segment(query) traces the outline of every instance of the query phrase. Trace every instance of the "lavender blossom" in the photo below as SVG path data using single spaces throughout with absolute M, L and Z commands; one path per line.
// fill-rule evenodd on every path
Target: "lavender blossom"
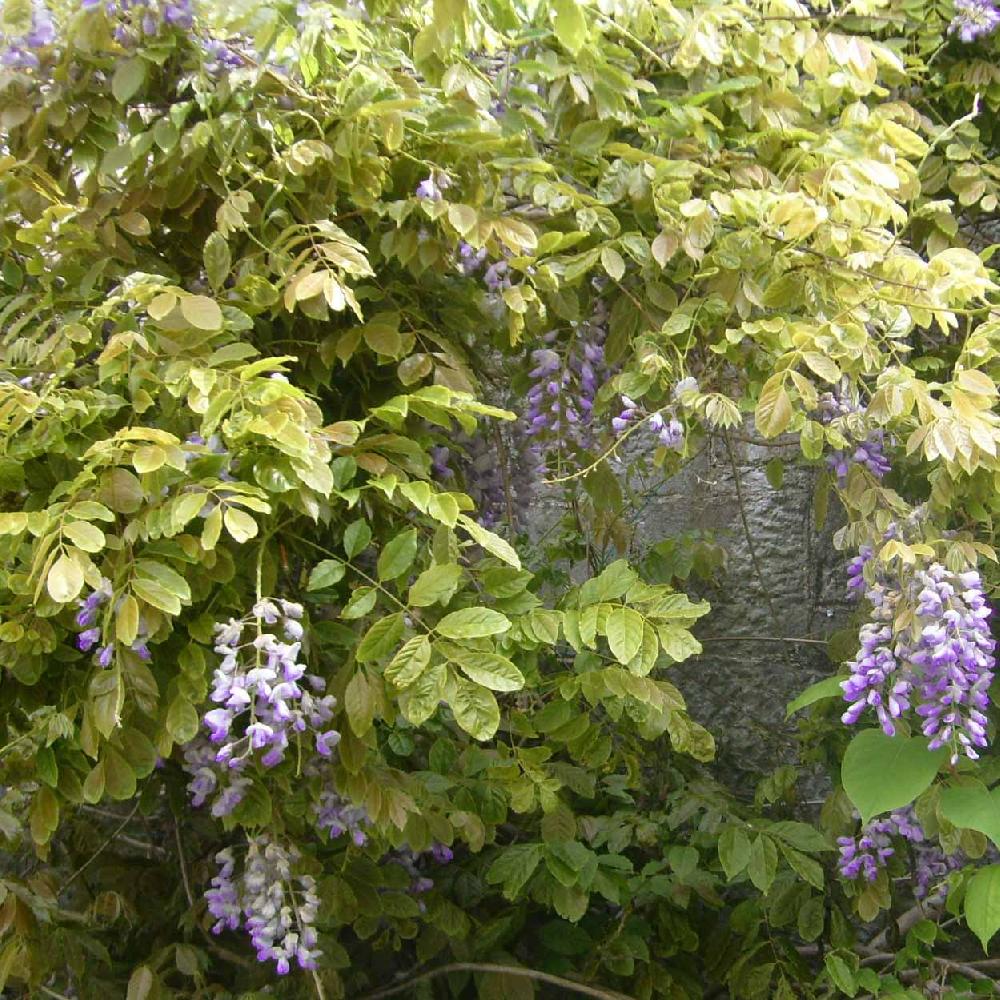
M 364 807 L 355 805 L 341 796 L 329 783 L 320 793 L 319 801 L 313 804 L 316 829 L 327 832 L 332 840 L 347 833 L 356 847 L 363 847 L 367 840 L 367 835 L 364 828 L 369 825 L 370 820 Z
M 81 6 L 84 10 L 103 11 L 115 24 L 113 31 L 116 41 L 125 46 L 135 45 L 144 38 L 157 36 L 167 29 L 172 28 L 188 32 L 194 25 L 193 0 L 82 0 Z
M 313 877 L 294 871 L 302 856 L 294 846 L 283 847 L 263 835 L 249 840 L 242 876 L 235 878 L 235 859 L 232 849 L 223 850 L 215 856 L 219 870 L 206 894 L 209 911 L 216 920 L 212 933 L 239 929 L 241 922 L 249 933 L 259 962 L 273 961 L 278 975 L 289 974 L 293 959 L 301 970 L 315 969 L 321 953 L 317 947 L 318 937 L 314 926 L 320 903 Z
M 478 272 L 485 262 L 487 256 L 487 252 L 485 246 L 477 250 L 464 240 L 459 243 L 459 266 L 462 272 L 466 276 L 470 276 Z
M 873 883 L 877 878 L 879 869 L 884 867 L 895 851 L 891 844 L 891 836 L 899 836 L 914 843 L 923 843 L 924 834 L 911 809 L 893 812 L 888 819 L 872 820 L 862 828 L 857 839 L 850 837 L 838 838 L 839 851 L 838 868 L 841 876 L 846 879 L 854 879 L 860 876 Z
M 955 574 L 938 562 L 904 580 L 886 577 L 885 573 L 865 591 L 872 606 L 871 620 L 862 626 L 859 634 L 860 650 L 850 664 L 851 676 L 841 684 L 848 707 L 842 717 L 845 724 L 855 724 L 867 708 L 872 708 L 885 734 L 893 736 L 896 722 L 914 701 L 930 750 L 949 746 L 953 766 L 963 754 L 973 760 L 986 745 L 986 712 L 995 664 L 995 642 L 987 625 L 991 610 L 987 604 L 979 574 L 973 571 Z M 855 563 L 851 586 L 858 591 L 864 565 L 873 555 L 863 553 Z M 898 631 L 895 624 L 903 609 L 912 609 L 914 625 Z
M 890 471 L 891 466 L 884 452 L 885 444 L 884 432 L 880 429 L 869 430 L 864 438 L 857 437 L 856 417 L 854 427 L 844 418 L 864 414 L 864 410 L 859 401 L 848 398 L 845 386 L 839 394 L 825 393 L 819 400 L 820 418 L 824 423 L 836 423 L 838 429 L 853 443 L 850 447 L 832 452 L 828 457 L 828 464 L 841 486 L 845 485 L 851 464 L 864 465 L 873 476 L 880 479 Z
M 56 41 L 56 32 L 51 13 L 41 0 L 31 0 L 30 6 L 26 12 L 26 17 L 14 29 L 8 24 L 5 30 L 0 27 L 0 66 L 18 70 L 36 69 L 41 65 L 37 50 L 51 46 Z
M 948 28 L 948 34 L 957 34 L 962 43 L 969 43 L 992 33 L 1000 23 L 1000 12 L 995 5 L 987 0 L 955 0 L 955 14 Z
M 546 453 L 553 450 L 560 454 L 590 448 L 594 441 L 593 410 L 598 389 L 608 376 L 604 355 L 604 327 L 607 317 L 603 304 L 599 300 L 589 322 L 576 326 L 570 339 L 557 350 L 558 338 L 554 332 L 544 336 L 543 341 L 547 346 L 533 350 L 530 355 L 531 365 L 527 376 L 533 381 L 527 395 L 527 404 L 522 425 L 527 436 L 538 441 L 538 458 L 544 461 Z
M 917 610 L 922 626 L 917 650 L 911 655 L 911 663 L 921 671 L 921 702 L 916 711 L 924 720 L 921 731 L 930 738 L 929 749 L 949 746 L 953 765 L 962 754 L 972 759 L 979 759 L 977 748 L 987 747 L 985 709 L 989 703 L 989 690 L 994 674 L 996 643 L 990 634 L 988 621 L 991 611 L 987 604 L 978 573 L 971 571 L 955 575 L 936 562 L 925 572 L 918 574 L 917 582 L 922 588 L 917 596 L 920 603 Z

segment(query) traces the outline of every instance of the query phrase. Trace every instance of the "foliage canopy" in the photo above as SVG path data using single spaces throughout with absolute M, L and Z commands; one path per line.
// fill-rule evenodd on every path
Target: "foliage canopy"
M 952 961 L 953 915 L 986 946 L 1000 925 L 998 758 L 958 734 L 995 731 L 995 720 L 935 727 L 907 706 L 852 738 L 838 719 L 844 670 L 797 698 L 805 756 L 827 765 L 834 784 L 820 815 L 796 803 L 794 769 L 778 768 L 749 801 L 712 777 L 712 719 L 693 720 L 668 668 L 702 652 L 693 632 L 720 553 L 711 543 L 655 566 L 637 556 L 628 530 L 639 476 L 667 482 L 711 439 L 791 437 L 816 473 L 818 518 L 836 497 L 840 548 L 863 551 L 858 588 L 896 601 L 884 627 L 919 644 L 932 601 L 908 595 L 979 568 L 991 592 L 1000 476 L 998 283 L 975 233 L 998 212 L 996 37 L 956 37 L 951 4 L 888 0 L 810 7 L 790 1 L 450 0 L 333 4 L 41 3 L 6 0 L 0 74 L 0 496 L 1 835 L 22 861 L 0 881 L 0 982 L 17 995 L 174 997 L 360 996 L 410 972 L 462 966 L 413 986 L 414 994 L 527 998 L 545 987 L 524 969 L 637 997 L 699 998 L 714 983 L 738 997 L 917 995 L 932 981 L 963 997 L 983 988 L 974 950 Z M 835 839 L 910 805 L 925 837 L 954 859 L 944 892 L 915 912 L 903 850 L 865 878 L 837 878 Z M 286 978 L 271 930 L 251 924 L 264 912 L 316 954 Z M 566 515 L 542 538 L 529 513 L 542 495 Z M 980 687 L 991 682 L 984 625 Z

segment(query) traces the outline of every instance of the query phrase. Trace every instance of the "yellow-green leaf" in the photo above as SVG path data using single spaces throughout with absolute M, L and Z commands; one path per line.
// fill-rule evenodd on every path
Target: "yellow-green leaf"
M 63 553 L 53 564 L 49 570 L 46 580 L 46 587 L 51 598 L 58 603 L 63 604 L 69 603 L 77 598 L 84 584 L 84 575 L 82 567 L 77 560 L 67 553 Z
M 209 331 L 215 331 L 221 328 L 223 321 L 222 311 L 216 301 L 206 296 L 193 295 L 182 298 L 180 304 L 181 312 L 185 320 L 192 326 L 198 329 Z

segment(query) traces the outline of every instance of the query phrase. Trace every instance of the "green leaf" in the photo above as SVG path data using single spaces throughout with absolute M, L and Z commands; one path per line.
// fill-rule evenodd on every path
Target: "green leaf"
M 197 711 L 189 701 L 177 695 L 171 703 L 167 713 L 166 722 L 166 730 L 175 742 L 181 744 L 187 743 L 197 735 L 199 727 L 199 719 Z
M 430 660 L 431 652 L 431 644 L 428 636 L 423 634 L 412 638 L 405 643 L 385 669 L 384 677 L 399 689 L 405 689 L 420 677 Z
M 217 301 L 206 296 L 193 295 L 180 298 L 180 310 L 185 320 L 192 326 L 198 329 L 208 331 L 215 331 L 221 329 L 223 322 L 223 316 Z
M 206 241 L 203 253 L 207 277 L 214 290 L 218 291 L 222 288 L 232 269 L 232 261 L 231 254 L 227 240 L 221 233 L 216 231 L 211 234 Z
M 352 729 L 357 736 L 362 737 L 371 729 L 375 708 L 375 695 L 372 685 L 363 671 L 357 671 L 352 678 L 345 689 L 344 700 L 345 709 Z
M 411 607 L 426 607 L 438 602 L 446 604 L 454 594 L 462 575 L 462 568 L 456 564 L 447 563 L 433 566 L 420 574 L 409 590 L 407 602 Z
M 777 844 L 789 865 L 797 874 L 814 887 L 822 891 L 824 887 L 824 875 L 822 866 L 816 860 L 778 840 Z
M 840 677 L 829 677 L 812 684 L 786 705 L 786 719 L 798 711 L 818 701 L 833 697 L 843 696 L 843 690 L 841 684 L 844 678 Z
M 970 829 L 978 831 L 990 838 L 994 845 L 1000 848 L 1000 787 L 990 791 L 980 782 L 970 784 L 950 787 L 942 791 L 939 802 L 940 811 L 944 818 L 957 827 Z
M 64 552 L 53 564 L 49 570 L 46 579 L 46 588 L 53 601 L 62 604 L 68 603 L 76 599 L 79 595 L 84 583 L 84 575 L 82 567 L 79 562 L 68 553 Z
M 607 616 L 606 635 L 612 653 L 620 663 L 627 664 L 636 656 L 642 644 L 643 634 L 643 617 L 631 608 L 617 607 Z
M 736 826 L 728 826 L 723 831 L 718 840 L 718 848 L 719 858 L 726 875 L 727 879 L 731 880 L 749 864 L 751 847 L 749 837 L 743 828 Z
M 353 620 L 361 618 L 368 614 L 375 606 L 377 599 L 377 591 L 371 587 L 360 587 L 353 591 L 351 598 L 341 613 L 341 617 L 348 620 Z
M 844 755 L 841 772 L 842 783 L 846 794 L 861 814 L 862 822 L 867 823 L 874 815 L 911 804 L 929 785 L 949 753 L 946 747 L 935 751 L 928 751 L 926 737 L 887 736 L 879 729 L 869 729 L 858 734 L 850 743 Z
M 779 490 L 782 488 L 784 480 L 784 463 L 782 459 L 776 457 L 768 461 L 765 467 L 765 472 L 767 480 L 772 489 Z
M 989 943 L 1000 927 L 1000 864 L 993 864 L 974 873 L 968 883 L 964 903 L 964 914 L 969 928 L 981 941 L 985 953 L 989 954 Z
M 625 270 L 625 263 L 620 253 L 611 246 L 604 246 L 601 251 L 601 264 L 607 273 L 613 280 L 618 281 L 624 276 Z
M 537 867 L 542 857 L 542 844 L 521 844 L 505 848 L 495 859 L 485 874 L 487 883 L 495 885 L 500 884 L 503 897 L 512 902 L 517 899 L 522 889 Z
M 258 526 L 254 518 L 244 511 L 233 506 L 227 506 L 223 518 L 226 529 L 234 540 L 241 544 L 256 536 L 258 532 Z
M 816 352 L 805 352 L 802 357 L 807 366 L 819 377 L 832 384 L 840 381 L 842 374 L 836 363 L 826 355 Z
M 453 203 L 448 206 L 448 218 L 453 227 L 465 238 L 478 224 L 478 215 L 474 208 L 463 204 Z
M 521 563 L 519 557 L 513 547 L 501 537 L 484 528 L 466 515 L 460 513 L 457 523 L 469 534 L 471 538 L 487 552 L 516 569 L 521 569 Z
M 784 384 L 785 372 L 778 372 L 771 376 L 764 385 L 755 410 L 755 423 L 758 430 L 765 438 L 777 437 L 787 429 L 792 417 L 791 401 Z
M 483 686 L 495 691 L 506 692 L 521 690 L 526 682 L 521 672 L 512 661 L 496 653 L 467 648 L 447 642 L 437 642 L 433 648 L 451 661 L 457 664 L 470 679 Z
M 124 596 L 116 614 L 116 636 L 119 642 L 131 646 L 137 637 L 139 621 L 139 613 L 138 604 L 135 598 L 131 594 Z
M 450 527 L 454 527 L 458 523 L 459 513 L 458 504 L 454 497 L 446 493 L 432 495 L 428 501 L 427 510 L 428 514 L 440 522 Z
M 136 777 L 132 768 L 122 755 L 112 748 L 107 748 L 104 754 L 105 789 L 112 798 L 119 800 L 131 799 L 136 793 Z
M 138 91 L 145 81 L 147 69 L 147 62 L 139 56 L 119 62 L 113 76 L 111 87 L 113 96 L 121 104 L 126 104 Z
M 345 564 L 340 559 L 326 559 L 317 564 L 311 571 L 307 586 L 307 591 L 321 590 L 334 585 L 344 577 L 346 570 Z
M 82 792 L 84 801 L 91 804 L 99 802 L 104 796 L 105 785 L 104 762 L 100 762 L 91 769 L 83 783 Z
M 569 141 L 571 151 L 576 156 L 591 159 L 596 158 L 603 148 L 610 134 L 610 126 L 606 121 L 584 121 L 574 128 Z
M 367 548 L 371 541 L 372 535 L 371 529 L 365 519 L 360 519 L 347 526 L 344 532 L 343 545 L 348 558 L 352 558 Z
M 512 623 L 505 615 L 492 609 L 478 607 L 464 609 L 448 614 L 434 627 L 438 634 L 447 638 L 477 638 L 495 635 L 508 631 Z
M 849 997 L 854 997 L 858 991 L 858 986 L 855 976 L 854 971 L 844 958 L 838 954 L 831 952 L 824 959 L 826 970 L 835 986 Z
M 95 553 L 100 551 L 104 548 L 106 541 L 104 533 L 94 525 L 86 521 L 76 521 L 63 524 L 63 534 L 67 537 L 79 548 L 88 553 Z
M 58 785 L 59 773 L 55 755 L 51 747 L 41 747 L 35 755 L 35 773 L 41 781 L 53 788 Z
M 617 560 L 609 565 L 599 576 L 585 582 L 580 589 L 580 602 L 581 606 L 610 601 L 621 598 L 636 581 L 638 577 L 635 571 L 630 568 L 625 560 Z
M 393 650 L 404 632 L 404 620 L 402 611 L 387 617 L 379 619 L 371 626 L 358 645 L 355 654 L 357 662 L 366 662 L 380 659 Z
M 482 741 L 490 739 L 494 736 L 499 726 L 500 716 L 496 699 L 491 691 L 479 685 L 456 679 L 454 692 L 449 702 L 458 725 L 475 739 Z
M 751 882 L 764 894 L 768 893 L 776 875 L 778 854 L 775 842 L 769 837 L 760 833 L 752 843 L 747 868 Z
M 434 715 L 443 696 L 447 672 L 443 664 L 435 663 L 423 671 L 403 693 L 400 700 L 400 707 L 405 718 L 414 726 L 420 726 Z
M 573 55 L 577 55 L 587 40 L 588 32 L 586 17 L 577 0 L 552 0 L 551 6 L 554 16 L 554 28 L 556 36 L 561 44 Z
M 147 1000 L 151 993 L 155 982 L 153 972 L 146 966 L 139 966 L 133 972 L 128 983 L 126 1000 Z
M 410 567 L 416 555 L 418 543 L 417 529 L 411 528 L 403 531 L 384 546 L 378 558 L 377 571 L 379 580 L 383 581 L 395 579 Z
M 822 897 L 812 896 L 802 904 L 797 915 L 797 929 L 800 936 L 806 941 L 813 942 L 823 934 L 826 918 L 825 906 Z

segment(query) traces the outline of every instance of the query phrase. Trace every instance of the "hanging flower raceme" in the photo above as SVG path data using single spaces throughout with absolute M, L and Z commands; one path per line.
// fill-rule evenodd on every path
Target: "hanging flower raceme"
M 219 935 L 224 929 L 238 930 L 242 924 L 249 933 L 259 962 L 274 961 L 278 975 L 289 974 L 294 960 L 300 969 L 315 969 L 321 953 L 317 947 L 318 937 L 314 925 L 320 902 L 313 877 L 295 871 L 302 856 L 293 845 L 281 846 L 262 835 L 249 840 L 242 875 L 237 877 L 235 853 L 230 847 L 218 853 L 216 859 L 219 869 L 206 896 L 208 911 L 217 919 L 212 932 Z
M 988 691 L 993 679 L 995 641 L 990 634 L 988 620 L 992 610 L 987 605 L 979 574 L 973 571 L 954 575 L 940 564 L 934 564 L 927 571 L 918 574 L 917 581 L 922 588 L 917 596 L 920 602 L 917 611 L 921 624 L 918 646 L 909 659 L 921 672 L 921 702 L 916 711 L 924 719 L 922 732 L 930 738 L 929 749 L 947 746 L 952 749 L 952 762 L 956 763 L 960 753 L 972 759 L 978 759 L 978 750 L 987 746 L 985 711 L 989 703 Z
M 192 28 L 194 21 L 192 0 L 80 0 L 83 10 L 102 11 L 115 22 L 114 33 L 115 39 L 122 45 L 135 44 L 145 38 L 154 37 L 169 27 L 186 31 Z
M 993 33 L 1000 24 L 1000 10 L 989 0 L 955 0 L 955 14 L 949 26 L 948 34 L 957 34 L 962 42 L 969 43 Z
M 105 636 L 103 625 L 98 623 L 101 610 L 114 596 L 110 580 L 102 578 L 100 585 L 86 597 L 78 601 L 78 611 L 74 622 L 81 630 L 77 636 L 76 645 L 81 652 L 93 652 L 98 665 L 105 668 L 110 666 L 114 657 L 115 640 L 110 635 Z M 145 661 L 150 661 L 152 657 L 147 641 L 145 623 L 140 616 L 138 625 L 140 633 L 131 644 L 130 649 Z M 116 614 L 121 605 L 122 597 L 114 602 L 113 610 Z
M 943 897 L 941 885 L 950 873 L 962 867 L 968 860 L 962 850 L 947 854 L 938 844 L 928 839 L 911 806 L 892 812 L 887 819 L 874 819 L 864 826 L 857 837 L 838 837 L 839 851 L 838 870 L 842 878 L 851 880 L 861 877 L 873 883 L 896 851 L 891 839 L 897 837 L 909 843 L 908 853 L 911 857 L 911 873 L 914 895 L 918 901 Z
M 630 426 L 641 420 L 645 420 L 647 427 L 655 436 L 658 443 L 668 450 L 683 451 L 685 440 L 685 427 L 676 414 L 676 407 L 687 393 L 697 392 L 699 387 L 696 379 L 688 377 L 681 380 L 675 385 L 672 396 L 675 405 L 647 414 L 643 407 L 626 395 L 621 396 L 623 409 L 611 420 L 612 428 L 616 434 L 621 434 Z
M 356 847 L 364 846 L 367 840 L 365 828 L 371 822 L 365 808 L 354 804 L 340 795 L 330 784 L 320 791 L 319 800 L 314 803 L 315 826 L 321 831 L 327 832 L 332 840 L 348 834 Z
M 336 698 L 322 694 L 326 681 L 308 673 L 305 665 L 298 662 L 303 633 L 301 605 L 283 600 L 273 601 L 265 599 L 254 605 L 251 618 L 216 625 L 216 651 L 222 658 L 215 672 L 212 699 L 218 706 L 203 717 L 213 744 L 220 745 L 215 760 L 230 767 L 258 751 L 264 751 L 259 761 L 267 768 L 281 763 L 293 737 L 311 734 L 316 753 L 328 758 L 339 740 L 339 733 L 326 725 L 332 717 Z M 246 636 L 253 623 L 252 635 Z
M 882 429 L 859 430 L 856 420 L 854 424 L 844 419 L 856 415 L 863 417 L 865 411 L 859 402 L 850 398 L 845 387 L 839 394 L 824 393 L 819 400 L 820 418 L 825 424 L 837 421 L 837 429 L 852 443 L 850 447 L 832 452 L 826 461 L 836 476 L 839 484 L 844 486 L 852 463 L 862 465 L 876 478 L 881 478 L 889 472 L 891 467 L 884 451 L 885 437 Z
M 995 667 L 995 643 L 988 625 L 990 613 L 978 572 L 955 573 L 937 563 L 902 580 L 884 572 L 864 592 L 872 607 L 871 619 L 859 629 L 860 652 L 849 664 L 851 676 L 841 684 L 849 707 L 842 716 L 845 724 L 854 724 L 870 707 L 887 736 L 895 735 L 895 722 L 915 703 L 930 750 L 949 747 L 953 765 L 963 755 L 975 760 L 987 743 L 985 714 Z M 861 589 L 865 564 L 873 557 L 869 550 L 852 563 L 850 588 Z M 898 631 L 895 625 L 904 610 L 912 612 L 913 625 Z
M 4 17 L 0 22 L 0 66 L 18 70 L 36 69 L 40 66 L 39 51 L 53 45 L 56 39 L 56 31 L 50 10 L 41 0 L 33 0 L 24 6 L 20 16 Z
M 597 391 L 608 375 L 604 354 L 604 325 L 606 315 L 603 304 L 599 303 L 590 321 L 576 326 L 568 342 L 560 344 L 554 331 L 543 339 L 549 346 L 532 351 L 529 377 L 532 381 L 527 396 L 528 405 L 524 415 L 525 433 L 539 444 L 538 457 L 544 461 L 545 453 L 590 448 L 594 442 L 593 411 Z

